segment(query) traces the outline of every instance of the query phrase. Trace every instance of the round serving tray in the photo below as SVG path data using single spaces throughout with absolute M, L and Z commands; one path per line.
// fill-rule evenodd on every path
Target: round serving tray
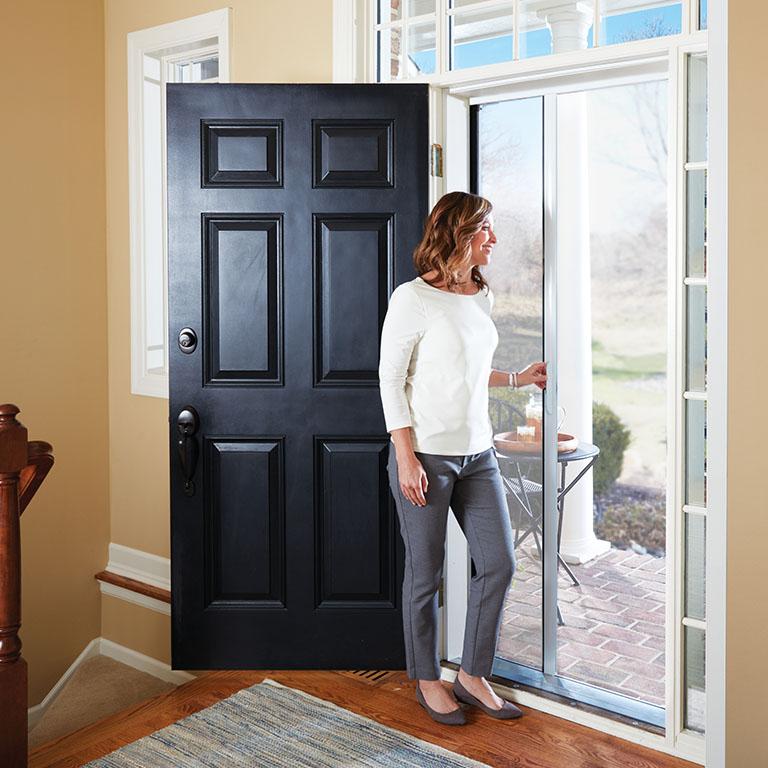
M 542 445 L 541 441 L 518 441 L 516 432 L 503 432 L 494 435 L 494 446 L 502 453 L 515 453 L 536 454 L 542 452 Z M 574 451 L 578 448 L 579 442 L 575 436 L 565 433 L 558 433 L 558 453 L 566 453 Z

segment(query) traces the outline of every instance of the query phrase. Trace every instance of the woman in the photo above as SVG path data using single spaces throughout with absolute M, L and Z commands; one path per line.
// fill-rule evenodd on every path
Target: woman
M 406 555 L 403 589 L 403 619 L 408 677 L 416 680 L 416 698 L 434 720 L 450 725 L 467 722 L 456 698 L 499 718 L 520 717 L 520 709 L 498 697 L 485 679 L 491 672 L 505 596 L 515 568 L 513 536 L 493 438 L 488 406 L 488 386 L 546 386 L 546 363 L 538 362 L 517 373 L 490 369 L 499 334 L 490 316 L 494 297 L 479 268 L 489 263 L 495 240 L 490 201 L 475 195 L 454 191 L 441 197 L 426 221 L 423 237 L 413 255 L 418 277 L 400 285 L 393 291 L 382 330 L 379 372 L 381 398 L 387 431 L 391 433 L 388 467 L 390 487 L 395 498 Z M 452 693 L 441 684 L 437 642 L 438 588 L 443 566 L 445 533 L 449 505 L 466 536 L 477 572 L 471 580 L 461 666 Z

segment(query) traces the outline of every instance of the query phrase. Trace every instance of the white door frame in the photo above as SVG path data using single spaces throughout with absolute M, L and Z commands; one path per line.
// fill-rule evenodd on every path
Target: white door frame
M 469 105 L 502 100 L 539 96 L 544 98 L 544 237 L 545 259 L 544 298 L 546 320 L 544 346 L 550 380 L 557 381 L 556 285 L 557 257 L 556 237 L 557 121 L 556 111 L 558 94 L 664 79 L 669 81 L 668 104 L 670 135 L 675 127 L 678 107 L 676 79 L 680 50 L 674 46 L 667 56 L 628 64 L 620 70 L 614 66 L 607 72 L 568 73 L 537 83 L 526 79 L 514 86 L 458 88 L 458 96 L 449 88 L 444 89 L 443 112 L 440 118 L 446 150 L 444 161 L 445 181 L 439 193 L 469 188 Z M 677 694 L 683 671 L 679 652 L 675 596 L 680 592 L 680 576 L 676 558 L 681 532 L 677 523 L 678 517 L 668 505 L 667 522 L 668 549 L 666 647 L 668 704 L 666 710 L 667 735 L 659 736 L 642 729 L 621 725 L 614 720 L 585 712 L 518 689 L 509 695 L 517 701 L 550 711 L 560 716 L 650 747 L 703 764 L 705 757 L 705 739 L 692 732 L 680 732 L 680 698 Z M 466 539 L 451 514 L 447 535 L 441 646 L 443 659 L 455 659 L 461 656 L 470 572 L 470 561 Z M 547 517 L 543 535 L 545 551 L 556 552 L 556 502 L 557 476 L 555 419 L 544 419 L 544 507 Z M 543 585 L 544 598 L 550 609 L 544 617 L 542 639 L 547 659 L 543 673 L 554 675 L 557 640 L 556 606 L 557 592 L 557 559 L 550 557 L 544 560 Z M 548 387 L 544 394 L 547 413 L 555 413 L 557 405 L 557 389 Z M 669 402 L 677 400 L 676 377 L 669 376 Z M 677 230 L 677 212 L 674 206 L 669 211 L 669 225 L 672 232 Z M 675 142 L 670 141 L 670 169 L 676 161 Z M 668 416 L 668 430 L 677 428 L 673 409 Z M 682 331 L 679 326 L 670 329 L 670 340 Z M 444 667 L 444 678 L 451 679 L 456 673 Z M 674 176 L 668 180 L 674 189 Z
M 704 41 L 708 51 L 709 138 L 708 287 L 708 355 L 710 376 L 708 380 L 708 513 L 706 545 L 707 613 L 706 692 L 706 765 L 710 768 L 725 768 L 726 674 L 726 621 L 727 451 L 728 251 L 727 247 L 728 87 L 728 0 L 709 0 L 709 30 L 705 33 L 690 32 L 697 2 L 690 3 L 690 18 L 684 21 L 685 35 L 676 37 L 688 43 Z M 494 82 L 497 86 L 547 81 L 581 72 L 604 73 L 629 61 L 650 60 L 665 50 L 664 39 L 604 47 L 597 51 L 576 52 L 422 78 L 434 86 L 431 140 L 444 146 L 444 176 L 432 179 L 432 203 L 445 191 L 468 188 L 468 100 L 472 89 Z M 333 0 L 334 21 L 333 38 L 334 82 L 371 82 L 371 63 L 375 58 L 371 18 L 372 0 Z M 455 626 L 462 626 L 469 576 L 464 537 L 450 515 L 447 540 L 445 599 L 441 650 L 443 658 L 460 656 L 461 648 L 455 648 Z M 519 691 L 512 696 L 528 705 L 667 752 L 657 737 L 612 723 L 592 722 L 576 710 Z M 456 118 L 466 111 L 466 123 Z

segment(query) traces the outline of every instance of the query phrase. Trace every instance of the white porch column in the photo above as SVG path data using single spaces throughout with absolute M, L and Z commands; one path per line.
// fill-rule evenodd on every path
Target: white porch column
M 558 323 L 558 402 L 567 410 L 562 430 L 575 435 L 583 442 L 592 442 L 592 356 L 589 188 L 587 153 L 587 113 L 584 93 L 574 93 L 558 97 L 557 199 Z M 566 563 L 583 563 L 610 549 L 610 541 L 596 539 L 593 528 L 593 484 L 591 471 L 582 477 L 565 498 L 560 551 Z M 585 461 L 575 461 L 566 467 L 566 485 L 585 465 Z
M 589 189 L 587 146 L 588 134 L 586 96 L 583 92 L 558 96 L 557 200 L 558 238 L 558 348 L 559 402 L 567 411 L 561 430 L 575 435 L 583 442 L 592 442 L 592 354 Z M 566 562 L 574 564 L 583 563 L 610 549 L 610 541 L 596 539 L 593 527 L 593 484 L 590 470 L 566 496 L 565 501 L 560 552 Z M 587 48 L 587 34 L 592 21 L 592 3 L 557 0 L 540 0 L 536 5 L 537 13 L 551 28 L 554 53 Z M 580 472 L 587 462 L 579 461 L 567 465 L 566 485 Z
M 552 40 L 552 52 L 557 53 L 584 49 L 588 47 L 587 38 L 593 17 L 593 3 L 589 0 L 580 1 L 574 0 L 536 0 L 527 4 L 527 9 L 536 12 L 539 18 L 545 21 L 551 32 Z

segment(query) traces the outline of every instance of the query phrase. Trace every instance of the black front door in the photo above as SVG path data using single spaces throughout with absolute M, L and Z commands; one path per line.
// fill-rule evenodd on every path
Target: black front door
M 172 609 L 172 667 L 191 669 L 264 668 L 404 668 L 401 605 L 403 547 L 387 480 L 388 434 L 385 429 L 377 379 L 380 330 L 392 289 L 415 275 L 411 254 L 421 235 L 428 204 L 428 87 L 422 84 L 355 85 L 168 84 L 167 118 Z

